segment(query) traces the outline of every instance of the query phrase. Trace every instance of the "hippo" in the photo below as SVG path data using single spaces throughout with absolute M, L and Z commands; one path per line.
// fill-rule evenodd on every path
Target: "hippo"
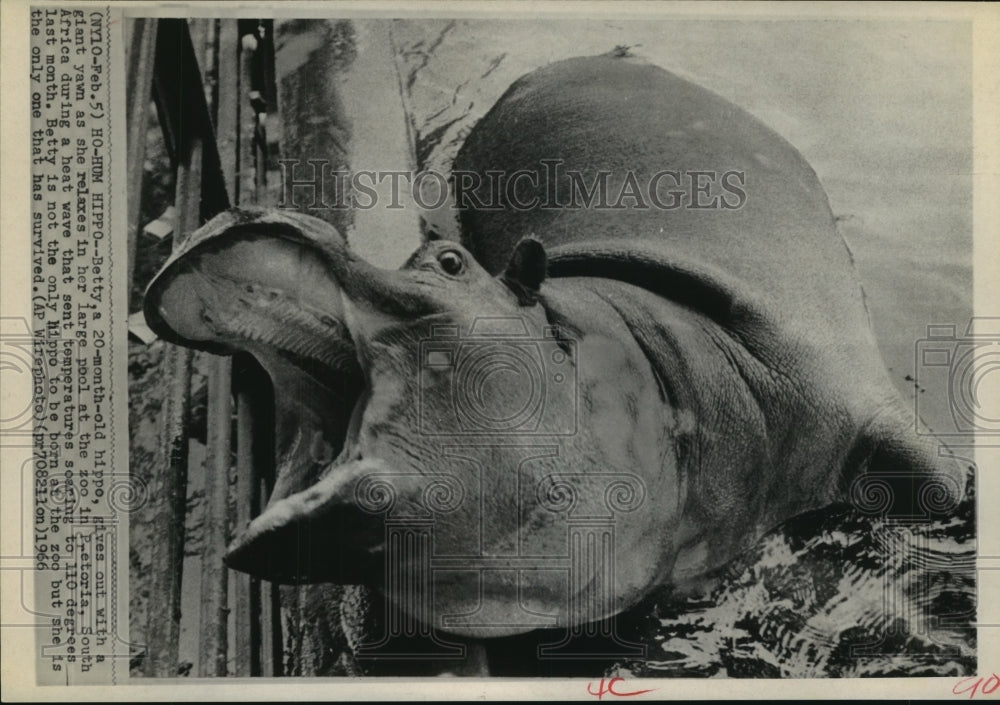
M 785 520 L 837 502 L 879 500 L 886 516 L 921 517 L 949 512 L 963 493 L 965 471 L 915 426 L 912 412 L 893 386 L 876 345 L 858 276 L 818 178 L 797 150 L 753 116 L 700 86 L 629 56 L 605 55 L 557 61 L 517 80 L 470 132 L 454 162 L 460 229 L 457 241 L 431 234 L 398 271 L 378 269 L 354 254 L 341 233 L 321 219 L 290 210 L 233 209 L 220 214 L 182 242 L 146 290 L 145 314 L 151 328 L 168 341 L 220 354 L 246 351 L 258 359 L 274 381 L 281 462 L 268 506 L 234 539 L 226 559 L 230 567 L 281 583 L 326 582 L 372 585 L 404 615 L 463 638 L 482 639 L 603 621 L 638 603 L 659 586 L 696 586 Z M 499 187 L 486 176 L 520 175 Z

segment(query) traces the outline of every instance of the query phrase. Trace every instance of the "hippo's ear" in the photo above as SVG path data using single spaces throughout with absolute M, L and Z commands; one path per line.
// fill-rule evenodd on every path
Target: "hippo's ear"
M 546 275 L 547 267 L 547 257 L 544 247 L 541 242 L 533 238 L 525 238 L 520 241 L 514 251 L 504 273 L 501 278 L 508 287 L 517 295 L 520 305 L 525 306 L 534 305 L 537 301 L 538 290 Z

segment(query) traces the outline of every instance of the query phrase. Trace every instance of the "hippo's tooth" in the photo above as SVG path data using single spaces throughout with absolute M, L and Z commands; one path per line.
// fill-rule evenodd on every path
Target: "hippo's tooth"
M 334 438 L 328 439 L 329 429 L 323 428 L 319 419 L 302 419 L 300 413 L 293 437 L 288 448 L 281 453 L 275 484 L 271 493 L 270 503 L 276 503 L 286 497 L 293 495 L 306 489 L 315 483 L 321 470 L 332 462 L 335 456 Z
M 231 568 L 279 582 L 291 583 L 328 581 L 332 579 L 349 580 L 354 575 L 377 569 L 376 552 L 380 545 L 382 536 L 381 524 L 357 508 L 354 490 L 358 481 L 372 472 L 372 467 L 362 461 L 342 466 L 340 472 L 329 473 L 314 485 L 271 504 L 236 537 L 228 548 L 225 561 Z M 330 540 L 331 535 L 348 536 L 344 542 Z
M 320 481 L 303 490 L 299 491 L 270 504 L 265 511 L 251 522 L 245 535 L 237 539 L 236 544 L 241 544 L 252 540 L 260 534 L 276 530 L 292 522 L 312 518 L 338 506 L 353 504 L 353 484 L 350 477 L 342 473 L 330 473 Z

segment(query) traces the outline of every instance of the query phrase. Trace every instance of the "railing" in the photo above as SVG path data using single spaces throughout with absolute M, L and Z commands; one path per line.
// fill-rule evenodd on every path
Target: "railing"
M 221 559 L 233 526 L 244 527 L 265 500 L 273 477 L 273 409 L 269 379 L 251 357 L 218 357 L 159 342 L 164 347 L 162 363 L 168 388 L 162 390 L 160 442 L 149 480 L 152 503 L 145 509 L 158 540 L 150 542 L 147 617 L 143 635 L 142 672 L 148 676 L 175 676 L 186 671 L 181 663 L 182 591 L 195 581 L 184 581 L 192 401 L 192 369 L 204 370 L 207 377 L 206 454 L 201 466 L 205 520 L 201 528 L 200 600 L 197 676 L 281 675 L 281 632 L 277 590 L 248 576 L 226 570 Z M 154 103 L 173 174 L 173 222 L 165 225 L 175 244 L 219 211 L 232 205 L 269 204 L 266 177 L 267 142 L 263 114 L 274 103 L 272 30 L 268 22 L 235 20 L 138 19 L 129 21 L 128 94 L 128 216 L 129 288 L 131 292 L 140 241 L 144 167 L 150 102 Z M 137 313 L 129 324 L 144 343 L 152 342 Z
M 142 394 L 130 394 L 130 417 L 141 435 L 133 438 L 133 468 L 150 487 L 151 504 L 132 515 L 132 533 L 142 545 L 134 552 L 133 641 L 147 645 L 134 653 L 133 673 L 151 675 L 349 675 L 364 671 L 349 644 L 355 644 L 353 609 L 369 614 L 364 588 L 327 585 L 277 586 L 225 570 L 222 559 L 227 540 L 261 510 L 274 479 L 276 444 L 273 392 L 269 378 L 252 357 L 238 355 L 228 360 L 156 342 L 141 313 L 141 289 L 168 255 L 169 247 L 229 204 L 274 207 L 285 201 L 281 166 L 294 165 L 288 181 L 309 180 L 309 159 L 320 159 L 329 170 L 386 168 L 418 170 L 415 132 L 406 97 L 413 73 L 395 40 L 392 21 L 279 20 L 137 19 L 129 27 L 129 227 L 130 278 L 135 280 L 131 318 L 130 387 L 141 376 Z M 402 208 L 310 210 L 349 237 L 356 252 L 378 266 L 398 267 L 419 243 L 424 223 L 404 191 Z M 152 158 L 166 163 L 161 169 L 142 169 Z M 314 186 L 298 186 L 300 200 Z M 162 437 L 153 440 L 154 419 Z M 153 181 L 153 171 L 171 177 Z M 285 207 L 297 207 L 293 193 Z

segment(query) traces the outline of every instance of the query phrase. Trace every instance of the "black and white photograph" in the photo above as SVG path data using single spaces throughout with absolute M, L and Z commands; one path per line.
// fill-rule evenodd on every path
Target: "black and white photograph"
M 747 7 L 561 3 L 520 14 L 501 4 L 218 6 L 31 9 L 31 58 L 31 209 L 31 300 L 23 323 L 5 323 L 4 355 L 34 351 L 33 403 L 20 422 L 33 463 L 12 470 L 40 508 L 21 512 L 35 526 L 16 549 L 34 568 L 33 604 L 70 612 L 34 628 L 40 684 L 99 682 L 154 688 L 167 683 L 288 683 L 288 698 L 313 681 L 336 699 L 340 684 L 385 683 L 384 697 L 404 698 L 410 682 L 556 684 L 572 699 L 668 698 L 737 678 L 761 683 L 729 694 L 761 698 L 773 680 L 822 679 L 858 698 L 869 684 L 926 682 L 924 697 L 990 698 L 1000 686 L 993 642 L 996 562 L 989 475 L 1000 458 L 1000 312 L 984 294 L 995 281 L 996 238 L 982 212 L 997 196 L 980 103 L 1000 78 L 979 73 L 983 15 L 933 6 Z

